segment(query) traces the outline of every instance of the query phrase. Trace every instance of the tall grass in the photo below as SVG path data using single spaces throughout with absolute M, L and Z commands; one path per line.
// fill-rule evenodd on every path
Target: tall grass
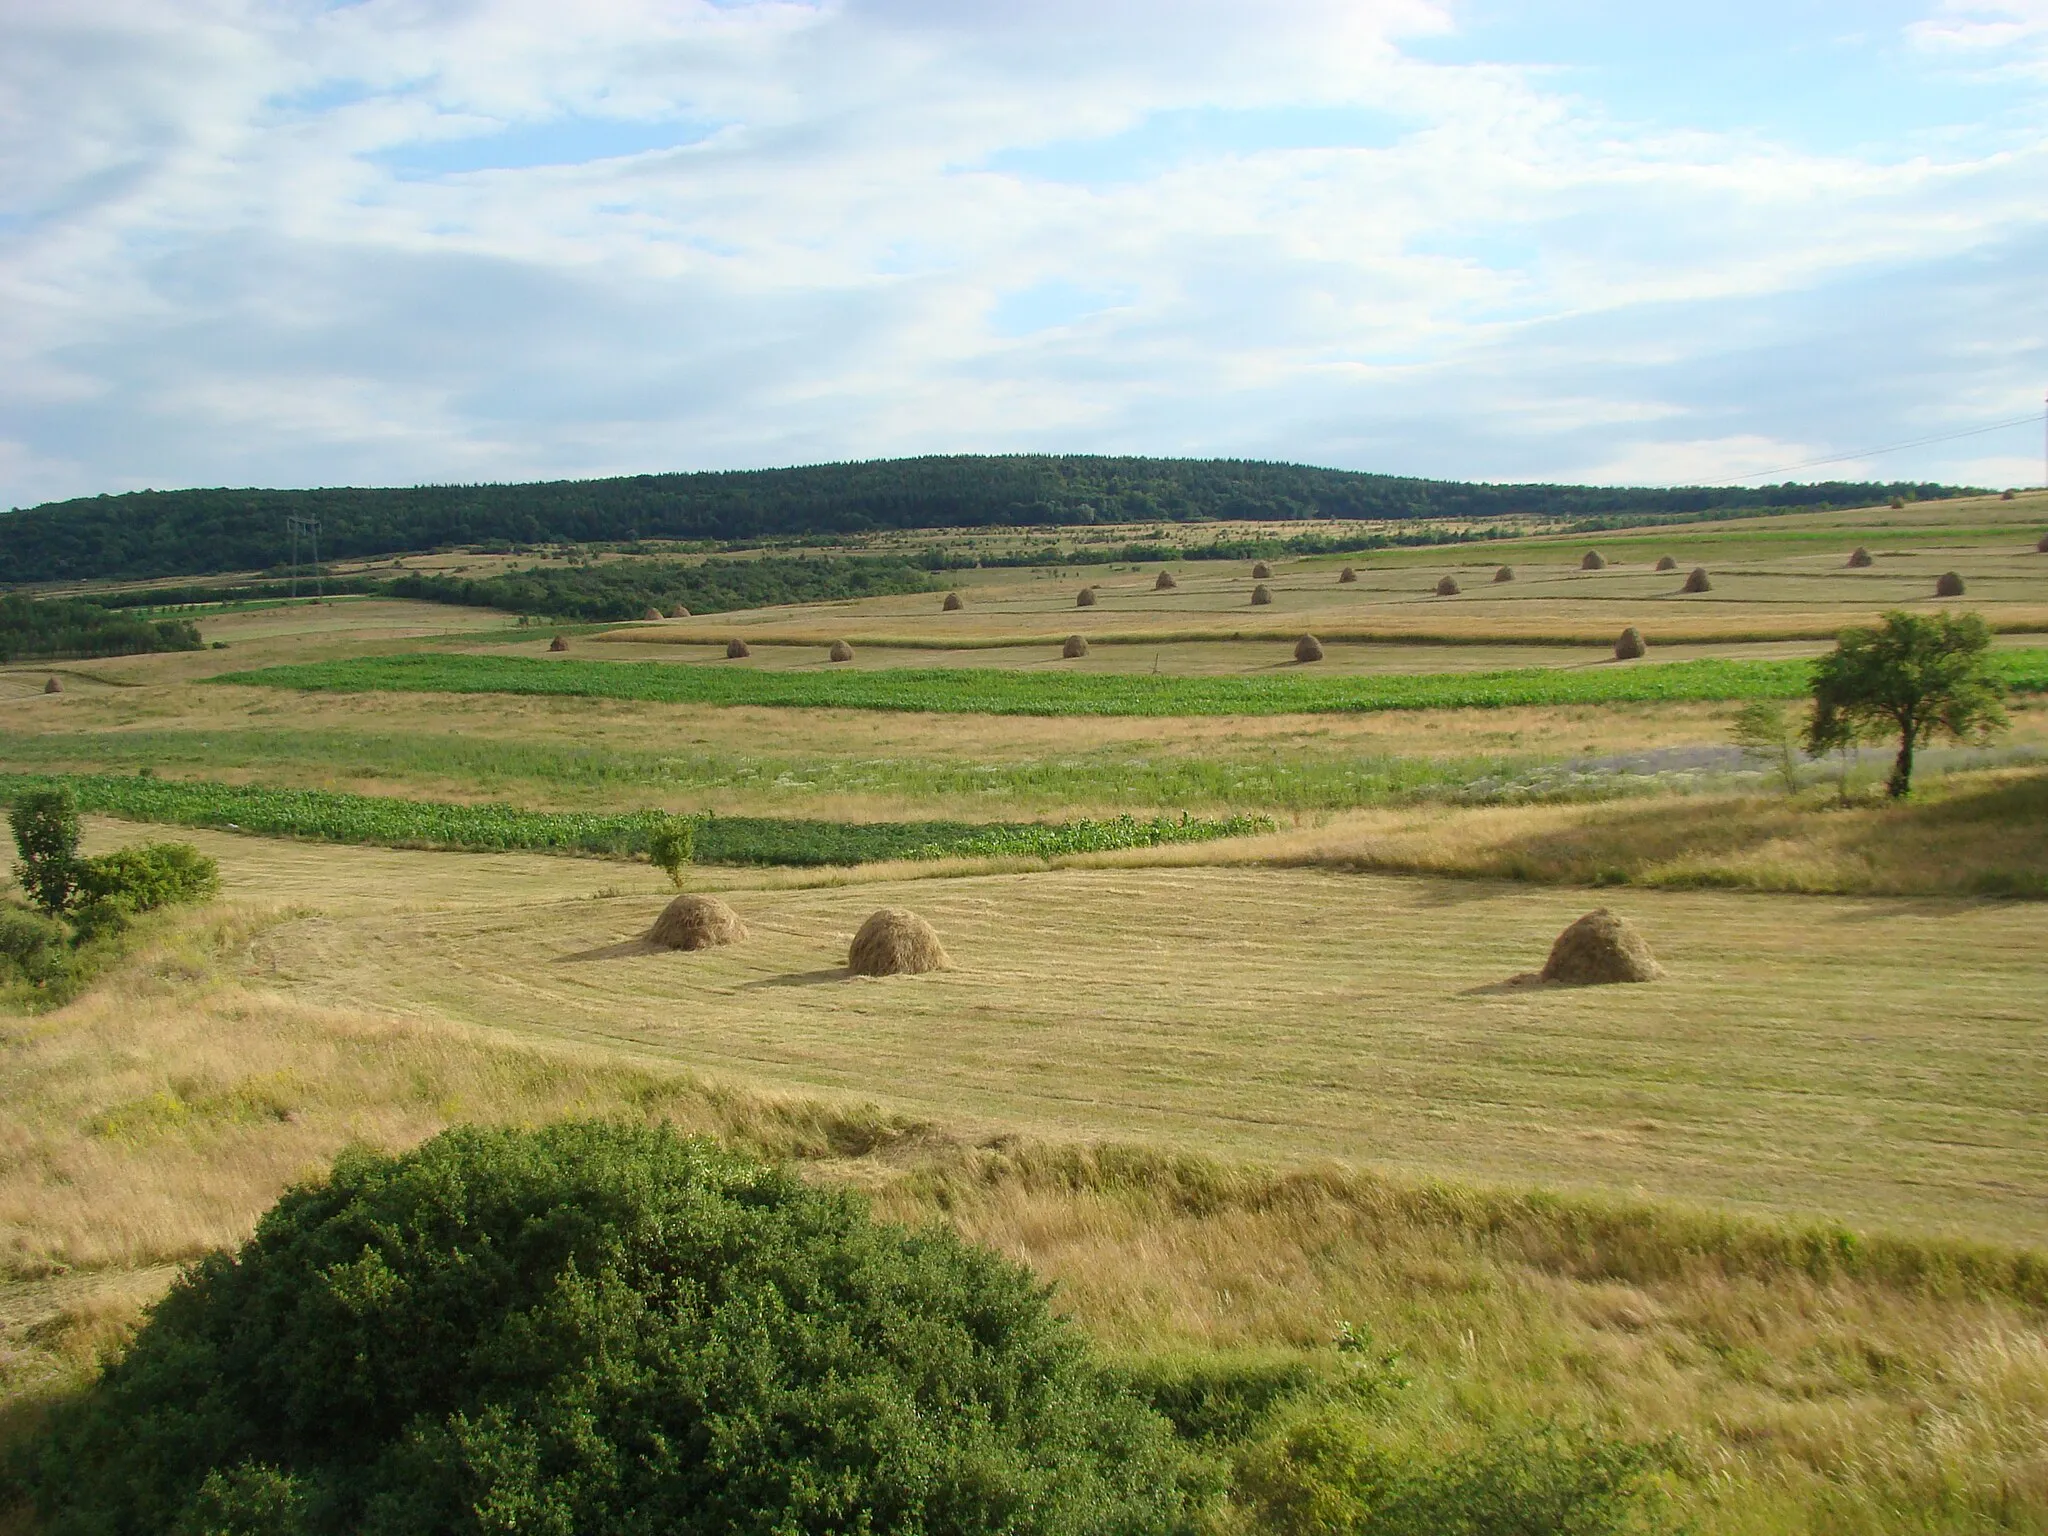
M 1807 691 L 1810 664 L 1804 661 L 1696 661 L 1575 668 L 1529 668 L 1480 673 L 1238 676 L 1165 676 L 1137 673 L 1025 673 L 987 669 L 905 669 L 821 673 L 694 665 L 541 660 L 537 658 L 417 653 L 273 667 L 218 676 L 214 682 L 341 692 L 393 691 L 564 695 L 678 703 L 956 713 L 1167 716 L 1369 712 L 1385 710 L 1800 697 Z M 1994 653 L 1993 662 L 2008 685 L 2018 691 L 2048 691 L 2048 650 L 2018 649 Z

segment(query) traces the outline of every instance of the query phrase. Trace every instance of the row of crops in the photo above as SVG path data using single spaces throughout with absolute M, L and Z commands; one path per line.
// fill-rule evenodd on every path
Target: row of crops
M 659 811 L 600 813 L 535 811 L 499 804 L 436 803 L 373 796 L 137 776 L 0 774 L 0 803 L 31 789 L 68 787 L 82 811 L 134 820 L 344 843 L 473 851 L 526 851 L 631 858 L 646 854 L 650 834 L 668 818 Z M 694 819 L 696 861 L 711 864 L 812 866 L 937 857 L 1037 857 L 1208 840 L 1270 830 L 1265 817 L 1240 817 L 1087 820 L 1056 824 L 927 822 L 850 823 L 803 819 L 709 816 Z
M 327 692 L 401 691 L 581 696 L 669 703 L 1016 715 L 1213 716 L 1799 697 L 1807 691 L 1809 662 L 1708 659 L 1663 663 L 1423 674 L 1206 676 L 953 669 L 906 669 L 820 672 L 646 662 L 624 663 L 478 655 L 409 654 L 284 666 L 224 675 L 215 681 Z M 2048 692 L 2048 649 L 2013 649 L 1993 653 L 1996 671 L 2017 692 Z

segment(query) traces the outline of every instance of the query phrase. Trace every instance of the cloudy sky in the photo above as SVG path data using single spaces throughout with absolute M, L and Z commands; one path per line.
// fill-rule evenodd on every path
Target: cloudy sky
M 142 486 L 388 484 L 753 466 L 950 451 L 1090 451 L 1271 458 L 1450 478 L 1675 482 L 1878 476 L 2040 484 L 2048 347 L 2048 0 L 909 0 L 360 0 L 0 0 L 0 506 Z M 1809 462 L 2033 416 L 2032 423 L 1829 465 Z

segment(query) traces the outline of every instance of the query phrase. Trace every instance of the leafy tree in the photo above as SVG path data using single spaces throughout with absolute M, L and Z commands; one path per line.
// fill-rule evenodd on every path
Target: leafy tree
M 80 827 L 77 803 L 68 788 L 26 791 L 16 798 L 8 818 L 20 859 L 13 872 L 31 901 L 52 917 L 61 914 L 70 903 L 77 876 Z
M 1756 763 L 1777 778 L 1788 795 L 1797 792 L 1801 753 L 1798 732 L 1779 703 L 1762 699 L 1750 701 L 1741 708 L 1734 721 L 1732 737 L 1746 759 Z
M 680 890 L 684 882 L 684 870 L 693 861 L 695 826 L 689 818 L 670 816 L 657 825 L 649 835 L 648 844 L 650 861 L 668 875 L 676 889 Z
M 579 1123 L 528 1131 L 455 1129 L 402 1156 L 346 1153 L 325 1182 L 288 1191 L 239 1253 L 205 1260 L 173 1288 L 123 1357 L 42 1433 L 25 1479 L 49 1536 L 248 1532 L 298 1536 L 514 1531 L 592 1536 L 799 1536 L 829 1532 L 1164 1536 L 1192 1525 L 1182 1454 L 1164 1420 L 1109 1381 L 1027 1271 L 940 1230 L 916 1234 L 872 1221 L 861 1203 L 666 1129 Z
M 2003 688 L 1988 666 L 1990 630 L 1979 615 L 1919 615 L 1892 611 L 1877 629 L 1855 628 L 1842 632 L 1836 650 L 1815 664 L 1812 677 L 1813 711 L 1807 730 L 1807 749 L 1817 756 L 1857 740 L 1897 737 L 1898 751 L 1887 788 L 1893 799 L 1909 793 L 1916 749 L 1940 733 L 1956 740 L 1987 736 L 2008 724 L 2001 703 Z

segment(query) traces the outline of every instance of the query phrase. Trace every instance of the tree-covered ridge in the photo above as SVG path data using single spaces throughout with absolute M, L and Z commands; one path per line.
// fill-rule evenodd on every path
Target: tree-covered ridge
M 683 473 L 527 484 L 306 490 L 211 489 L 80 498 L 0 516 L 0 551 L 9 580 L 19 582 L 150 577 L 272 567 L 288 556 L 287 512 L 318 515 L 324 556 L 354 558 L 481 542 L 615 541 L 642 538 L 729 540 L 922 528 L 1016 526 L 1138 521 L 1465 518 L 1518 514 L 1575 519 L 1647 514 L 1688 515 L 1717 509 L 1868 504 L 1894 495 L 1934 497 L 1953 493 L 1942 486 L 1848 484 L 1666 489 L 1466 484 L 1253 461 L 1016 455 L 928 457 L 750 471 Z
M 199 633 L 190 621 L 150 620 L 113 612 L 97 604 L 80 600 L 34 601 L 15 595 L 0 598 L 0 663 L 42 659 L 96 657 L 198 649 L 201 644 Z
M 391 595 L 544 616 L 596 621 L 636 619 L 655 608 L 665 614 L 679 605 L 699 614 L 786 604 L 816 602 L 933 590 L 929 573 L 900 559 L 862 557 L 763 557 L 757 559 L 686 562 L 636 559 L 568 567 L 540 567 L 477 579 L 410 573 L 382 583 L 378 589 Z

